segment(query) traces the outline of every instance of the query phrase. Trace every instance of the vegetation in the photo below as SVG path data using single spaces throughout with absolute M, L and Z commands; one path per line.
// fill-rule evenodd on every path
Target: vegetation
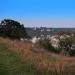
M 73 37 L 66 37 L 65 39 L 61 39 L 59 45 L 59 47 L 63 50 L 63 54 L 70 56 L 75 56 L 75 38 Z
M 56 53 L 60 53 L 62 51 L 60 50 L 62 49 L 53 47 L 49 39 L 44 39 L 42 40 L 43 39 L 39 40 L 38 44 L 40 44 L 38 45 L 48 51 Z
M 2 43 L 0 43 L 0 75 L 36 75 L 34 74 L 38 72 L 37 71 L 35 67 L 32 62 L 26 61 L 28 62 L 25 62 L 23 61 L 21 56 L 17 53 L 10 50 L 9 49 L 6 44 Z
M 39 49 L 39 52 L 33 52 L 35 51 L 31 50 L 35 48 L 35 45 L 33 48 L 32 44 L 28 43 L 21 42 L 17 40 L 14 41 L 7 39 L 0 38 L 0 61 L 1 59 L 0 64 L 0 75 L 75 75 L 75 58 L 65 57 L 65 58 L 60 56 L 59 54 L 59 56 L 55 55 L 49 55 L 51 54 L 47 55 L 49 54 L 45 51 L 41 52 Z
M 61 53 L 66 56 L 75 56 L 75 36 L 73 35 L 72 37 L 72 34 L 68 35 L 62 34 L 63 38 L 59 38 L 59 40 L 58 47 L 56 47 L 52 46 L 52 44 L 49 39 L 45 39 L 41 40 L 43 39 L 39 40 L 39 42 L 38 43 L 40 47 L 44 48 L 44 49 L 49 51 L 52 52 L 60 54 Z
M 54 50 L 54 47 L 51 45 L 50 40 L 46 39 L 42 39 L 44 40 L 39 40 L 39 45 L 48 50 Z
M 38 42 L 39 46 L 37 49 L 36 45 L 35 47 L 36 43 L 35 45 L 30 42 L 22 42 L 18 40 L 11 40 L 7 38 L 0 38 L 0 75 L 75 75 L 75 57 L 66 57 L 67 56 L 75 56 L 75 35 L 72 36 L 70 33 L 70 37 L 66 37 L 62 39 L 58 39 L 60 40 L 59 45 L 59 47 L 58 48 L 54 48 L 51 43 L 49 39 L 45 39 L 41 40 Z M 13 20 L 6 19 L 2 21 L 0 25 L 0 36 L 4 37 L 8 37 L 14 39 L 27 38 L 29 37 L 26 32 L 24 26 L 22 25 L 18 22 Z M 63 52 L 64 55 L 65 53 L 65 58 L 64 56 L 58 55 L 54 53 L 57 53 L 59 54 Z M 45 50 L 41 50 L 41 48 L 38 48 L 41 47 Z M 48 52 L 49 50 L 51 52 Z M 47 49 L 48 51 L 46 51 Z
M 26 32 L 24 26 L 25 25 L 22 25 L 18 22 L 13 20 L 7 19 L 3 19 L 5 20 L 1 21 L 0 28 L 0 36 L 5 37 L 7 37 L 15 39 L 25 38 L 29 37 Z

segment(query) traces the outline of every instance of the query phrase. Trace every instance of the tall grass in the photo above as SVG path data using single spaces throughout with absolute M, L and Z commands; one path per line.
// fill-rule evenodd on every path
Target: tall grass
M 14 52 L 11 50 L 10 51 L 6 44 L 2 43 L 0 43 L 0 75 L 35 75 L 36 72 L 37 74 L 37 70 L 32 62 L 28 61 L 26 62 L 22 60 L 20 55 L 18 53 Z
M 1 50 L 3 51 L 4 50 L 5 52 L 1 54 L 3 54 L 9 52 L 8 55 L 10 54 L 10 56 L 8 56 L 9 58 L 6 58 L 10 60 L 10 58 L 12 55 L 13 59 L 11 58 L 13 61 L 11 61 L 11 63 L 9 63 L 7 62 L 10 66 L 9 70 L 10 69 L 11 70 L 7 71 L 8 69 L 5 69 L 5 65 L 4 67 L 5 71 L 4 69 L 5 73 L 7 72 L 11 73 L 8 75 L 16 75 L 14 74 L 23 75 L 72 75 L 70 74 L 74 75 L 74 71 L 72 70 L 75 70 L 75 67 L 72 66 L 75 66 L 75 58 L 66 57 L 62 57 L 58 58 L 60 57 L 55 56 L 55 57 L 48 55 L 49 54 L 45 51 L 41 52 L 39 49 L 38 51 L 39 47 L 36 52 L 34 51 L 33 52 L 33 48 L 35 50 L 35 46 L 31 43 L 27 42 L 23 42 L 14 40 L 14 41 L 7 39 L 0 38 L 0 42 L 1 41 L 6 44 L 8 45 L 4 47 L 4 43 L 3 45 L 0 45 Z M 16 56 L 13 56 L 13 51 L 14 53 Z M 16 58 L 15 63 L 14 62 L 14 58 L 15 60 Z M 5 49 L 1 49 L 3 48 L 5 48 Z M 10 65 L 12 63 L 13 65 Z M 4 59 L 6 59 L 5 57 Z M 59 58 L 59 60 L 57 59 Z M 12 70 L 11 68 L 12 66 Z M 0 69 L 2 69 L 1 67 Z

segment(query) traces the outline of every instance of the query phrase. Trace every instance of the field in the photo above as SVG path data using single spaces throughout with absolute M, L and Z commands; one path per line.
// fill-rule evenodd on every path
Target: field
M 68 57 L 60 55 L 59 55 L 52 53 L 47 52 L 47 51 L 40 48 L 38 48 L 33 44 L 31 42 L 25 41 L 26 42 L 15 40 L 10 40 L 7 38 L 0 38 L 0 75 L 75 75 L 75 57 Z

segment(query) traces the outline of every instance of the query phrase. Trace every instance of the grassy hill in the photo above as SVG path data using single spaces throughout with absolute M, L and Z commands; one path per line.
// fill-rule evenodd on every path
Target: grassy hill
M 3 42 L 1 40 L 0 45 L 0 75 L 36 75 L 34 74 L 38 72 L 37 71 L 33 63 L 31 62 L 22 60 L 21 55 L 16 52 L 12 51 L 14 50 L 9 49 L 7 45 Z
M 23 42 L 15 40 L 11 40 L 3 38 L 0 38 L 0 75 L 75 75 L 75 57 L 65 57 L 60 55 L 52 54 L 54 53 L 49 53 L 39 48 L 36 48 L 36 46 L 29 42 Z

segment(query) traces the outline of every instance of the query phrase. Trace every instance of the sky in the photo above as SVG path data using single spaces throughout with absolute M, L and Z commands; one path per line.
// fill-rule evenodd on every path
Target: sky
M 26 27 L 42 27 L 40 26 L 49 27 L 71 27 L 71 28 L 75 27 L 75 0 L 1 0 L 0 3 L 0 21 L 4 19 L 11 19 L 21 22 L 19 23 L 23 23 Z

